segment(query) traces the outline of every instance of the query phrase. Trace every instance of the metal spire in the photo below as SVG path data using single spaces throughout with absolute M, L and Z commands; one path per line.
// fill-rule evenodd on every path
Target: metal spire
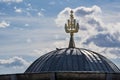
M 79 23 L 76 23 L 76 19 L 74 19 L 73 12 L 71 9 L 70 14 L 70 20 L 69 18 L 67 24 L 65 24 L 65 29 L 66 33 L 70 33 L 70 37 L 69 46 L 67 47 L 72 48 L 74 48 L 75 47 L 74 38 L 73 39 L 74 33 L 77 33 L 79 29 Z

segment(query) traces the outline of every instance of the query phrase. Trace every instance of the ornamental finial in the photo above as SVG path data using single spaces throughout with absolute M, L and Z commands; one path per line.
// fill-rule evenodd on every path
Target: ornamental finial
M 79 23 L 76 22 L 76 19 L 74 19 L 73 12 L 71 9 L 70 14 L 70 20 L 69 18 L 67 24 L 65 24 L 65 29 L 66 33 L 70 33 L 70 37 L 69 48 L 74 48 L 75 47 L 74 38 L 73 39 L 74 33 L 77 33 L 79 29 Z

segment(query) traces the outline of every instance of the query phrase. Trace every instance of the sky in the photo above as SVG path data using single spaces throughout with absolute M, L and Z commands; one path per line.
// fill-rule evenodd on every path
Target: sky
M 69 13 L 71 9 L 74 11 L 74 15 L 76 19 L 80 26 L 79 32 L 75 34 L 74 38 L 75 38 L 76 47 L 81 48 L 89 49 L 103 55 L 109 59 L 113 62 L 120 68 L 120 0 L 0 0 L 0 74 L 6 74 L 23 73 L 27 68 L 30 64 L 42 55 L 46 53 L 56 49 L 57 48 L 64 48 L 68 46 L 69 40 L 69 34 L 65 33 L 64 26 L 64 25 L 69 17 Z

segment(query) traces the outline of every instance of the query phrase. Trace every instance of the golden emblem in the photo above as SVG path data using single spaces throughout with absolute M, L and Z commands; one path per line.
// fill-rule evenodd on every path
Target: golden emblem
M 71 9 L 70 14 L 70 20 L 69 18 L 67 24 L 65 24 L 65 29 L 66 33 L 70 33 L 70 37 L 69 48 L 74 48 L 75 46 L 74 40 L 73 37 L 74 33 L 77 33 L 79 29 L 79 23 L 76 22 L 76 19 L 74 19 L 73 12 Z

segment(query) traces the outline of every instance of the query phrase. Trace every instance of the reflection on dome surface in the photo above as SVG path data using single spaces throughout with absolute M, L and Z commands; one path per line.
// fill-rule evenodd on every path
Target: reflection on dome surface
M 40 72 L 52 72 L 67 71 L 65 72 L 70 71 L 93 71 L 106 72 L 110 73 L 111 72 L 119 72 L 119 70 L 116 65 L 109 60 L 103 56 L 97 53 L 86 49 L 78 48 L 65 48 L 61 49 L 58 49 L 50 52 L 44 55 L 39 58 L 34 62 L 33 63 L 25 72 L 25 73 Z

